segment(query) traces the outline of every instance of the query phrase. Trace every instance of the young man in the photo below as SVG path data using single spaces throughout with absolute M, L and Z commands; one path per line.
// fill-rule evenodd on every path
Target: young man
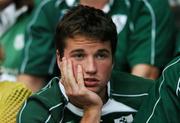
M 54 40 L 53 40 L 55 28 L 58 22 L 63 16 L 71 7 L 75 6 L 80 3 L 81 4 L 91 6 L 102 10 L 109 15 L 110 15 L 117 28 L 118 36 L 118 44 L 116 54 L 115 64 L 114 67 L 116 71 L 123 71 L 147 78 L 155 79 L 158 77 L 161 70 L 169 61 L 172 57 L 173 45 L 172 37 L 173 33 L 173 20 L 168 4 L 167 0 L 102 0 L 59 0 L 44 0 L 39 7 L 28 29 L 27 44 L 26 43 L 25 53 L 20 72 L 19 80 L 27 84 L 29 88 L 36 91 L 43 86 L 45 80 L 57 73 L 53 68 L 57 68 L 55 65 L 56 60 L 55 51 Z M 157 7 L 161 4 L 161 8 Z
M 103 123 L 119 122 L 129 123 L 133 121 L 133 116 L 137 111 L 142 101 L 147 94 L 147 90 L 153 82 L 143 80 L 143 84 L 139 84 L 132 82 L 132 86 L 137 85 L 136 91 L 131 85 L 127 85 L 128 81 L 134 80 L 133 81 L 142 82 L 142 79 L 134 77 L 124 76 L 120 74 L 122 78 L 128 79 L 121 82 L 115 87 L 110 88 L 110 82 L 109 82 L 113 65 L 113 57 L 115 53 L 117 42 L 117 35 L 116 28 L 110 17 L 103 13 L 101 10 L 81 5 L 70 10 L 61 20 L 57 27 L 55 39 L 56 41 L 56 51 L 58 67 L 61 71 L 61 79 L 55 78 L 50 81 L 47 86 L 40 91 L 29 98 L 22 107 L 17 118 L 17 123 L 28 123 L 47 122 L 51 123 L 64 122 L 62 123 L 71 122 L 86 122 L 86 118 L 91 117 L 91 119 L 95 119 L 99 118 L 98 121 L 105 122 Z M 128 97 L 126 92 L 127 90 L 131 98 L 127 99 Z M 116 77 L 111 81 L 116 81 Z M 121 103 L 121 99 L 126 102 Z M 122 99 L 122 97 L 126 97 L 126 99 Z M 125 86 L 126 91 L 123 90 Z M 125 93 L 120 94 L 121 91 Z M 102 114 L 101 111 L 101 106 L 102 108 Z M 132 93 L 136 95 L 131 95 Z M 97 114 L 91 116 L 92 114 Z

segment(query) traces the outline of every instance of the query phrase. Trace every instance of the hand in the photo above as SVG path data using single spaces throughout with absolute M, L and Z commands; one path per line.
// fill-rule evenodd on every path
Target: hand
M 156 79 L 159 77 L 159 73 L 160 73 L 158 68 L 157 67 L 146 64 L 138 64 L 136 65 L 132 68 L 131 74 L 132 73 L 134 75 L 142 77 L 149 79 L 155 80 Z
M 77 72 L 77 77 L 76 79 L 73 73 L 73 69 L 72 62 L 70 59 L 66 59 L 65 56 L 62 60 L 62 62 L 60 64 L 61 76 L 62 74 L 61 82 L 64 86 L 66 93 L 70 101 L 70 102 L 79 107 L 84 109 L 86 111 L 99 110 L 97 109 L 101 110 L 103 104 L 101 98 L 95 93 L 87 89 L 84 84 L 83 73 L 82 66 L 80 65 L 77 66 L 77 71 L 74 72 Z

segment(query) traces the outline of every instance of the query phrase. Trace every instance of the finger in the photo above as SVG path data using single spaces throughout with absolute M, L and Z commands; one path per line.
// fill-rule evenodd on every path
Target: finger
M 63 57 L 61 62 L 60 63 L 60 69 L 62 76 L 61 74 L 62 78 L 64 78 L 66 71 L 66 59 L 67 58 Z
M 72 85 L 76 84 L 76 81 L 74 76 L 73 69 L 72 61 L 69 59 L 67 61 L 67 69 L 68 79 Z
M 68 87 L 67 84 L 66 80 L 67 82 L 67 60 L 65 56 L 64 58 L 63 56 L 62 61 L 60 65 L 61 70 L 60 68 L 61 72 L 61 76 L 62 82 L 60 82 L 64 85 L 65 89 Z
M 71 86 L 72 89 L 77 89 L 77 85 L 74 75 L 73 71 L 72 62 L 69 58 L 67 61 L 67 72 L 68 76 L 67 74 L 68 78 L 68 82 L 69 86 Z
M 79 65 L 77 67 L 77 82 L 80 88 L 84 87 L 84 83 L 83 74 L 82 67 L 83 66 Z
M 61 63 L 62 67 L 62 83 L 65 89 L 67 95 L 69 95 L 70 93 L 70 95 L 74 93 L 74 88 L 75 88 L 73 84 L 72 84 L 74 80 L 72 79 L 74 78 L 71 73 L 72 69 L 72 65 L 70 61 L 65 57 L 62 59 L 62 65 Z

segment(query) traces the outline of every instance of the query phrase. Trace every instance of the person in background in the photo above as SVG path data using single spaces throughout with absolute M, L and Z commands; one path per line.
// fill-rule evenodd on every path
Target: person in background
M 1 82 L 0 83 L 0 115 L 0 123 L 16 123 L 16 120 L 17 114 L 21 107 L 23 103 L 32 93 L 32 91 L 26 88 L 26 87 L 23 83 L 7 81 L 3 81 Z
M 43 87 L 50 78 L 58 74 L 57 65 L 55 65 L 55 58 L 56 60 L 54 42 L 53 38 L 55 33 L 55 29 L 57 22 L 61 19 L 68 9 L 80 3 L 81 4 L 91 6 L 102 10 L 110 16 L 111 16 L 113 21 L 116 25 L 117 30 L 118 34 L 118 41 L 117 50 L 115 56 L 114 71 L 122 71 L 130 73 L 139 76 L 152 79 L 156 79 L 160 75 L 163 68 L 171 59 L 173 55 L 174 40 L 172 39 L 174 30 L 173 23 L 173 18 L 171 12 L 169 8 L 169 4 L 167 0 L 144 0 L 140 1 L 128 0 L 101 0 L 97 1 L 87 0 L 82 0 L 78 1 L 74 0 L 44 0 L 39 7 L 29 27 L 28 34 L 27 43 L 25 47 L 24 58 L 21 65 L 20 71 L 20 75 L 18 76 L 18 80 L 23 82 L 30 88 L 35 91 Z
M 55 36 L 56 46 L 57 63 L 61 73 L 60 80 L 57 76 L 51 80 L 46 87 L 31 96 L 24 104 L 19 112 L 17 119 L 18 123 L 32 123 L 47 122 L 51 123 L 64 122 L 74 122 L 72 123 L 86 122 L 86 117 L 88 116 L 94 119 L 101 117 L 101 123 L 109 123 L 121 121 L 123 123 L 130 123 L 133 121 L 133 117 L 137 111 L 140 104 L 147 94 L 146 93 L 148 89 L 154 82 L 137 77 L 120 74 L 120 77 L 116 75 L 114 76 L 116 77 L 124 79 L 124 81 L 118 81 L 113 77 L 118 83 L 115 88 L 111 88 L 110 83 L 110 79 L 114 61 L 113 62 L 113 57 L 115 54 L 117 42 L 117 34 L 115 25 L 109 16 L 105 14 L 101 10 L 86 6 L 80 5 L 72 8 L 63 16 L 62 20 L 58 23 Z M 125 98 L 121 100 L 120 94 L 121 90 L 124 94 L 127 90 L 130 95 L 134 94 L 129 100 Z M 131 85 L 126 84 L 132 80 Z M 122 91 L 124 86 L 126 91 Z M 128 101 L 123 103 L 120 101 L 124 101 Z M 138 83 L 143 81 L 143 83 L 139 84 Z M 97 115 L 90 115 L 95 113 Z M 138 94 L 138 96 L 134 96 L 134 95 Z M 145 86 L 149 85 L 149 87 Z
M 16 81 L 16 75 L 18 74 L 18 70 L 22 61 L 22 55 L 25 44 L 25 31 L 29 22 L 32 18 L 33 11 L 37 6 L 39 4 L 40 0 L 2 0 L 0 3 L 0 10 L 1 8 L 0 17 L 0 42 L 3 52 L 4 56 L 2 61 L 0 64 L 0 72 L 1 70 L 0 81 L 6 80 L 15 81 Z
M 15 24 L 19 16 L 20 16 L 24 13 L 28 11 L 30 12 L 32 9 L 34 5 L 33 0 L 23 1 L 25 0 L 18 0 L 20 1 L 14 0 L 1 0 L 0 3 L 0 37 L 12 26 Z

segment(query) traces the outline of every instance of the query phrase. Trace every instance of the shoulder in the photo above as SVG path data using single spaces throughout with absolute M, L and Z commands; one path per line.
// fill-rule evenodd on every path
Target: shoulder
M 167 87 L 167 88 L 171 87 L 172 89 L 176 91 L 176 95 L 178 96 L 179 94 L 177 93 L 180 93 L 179 90 L 180 92 L 180 56 L 179 56 L 175 58 L 164 68 L 164 69 L 162 73 L 161 78 L 158 80 L 160 84 L 161 84 Z
M 111 98 L 112 96 L 115 100 L 120 101 L 125 104 L 130 106 L 136 109 L 140 109 L 139 108 L 143 101 L 148 95 L 148 92 L 150 88 L 154 85 L 154 81 L 138 77 L 134 76 L 130 74 L 117 71 L 113 71 L 111 79 Z
M 180 56 L 178 56 L 172 60 L 165 68 L 164 71 L 168 71 L 171 70 L 175 72 L 176 71 L 177 73 L 180 69 L 179 70 L 180 66 Z
M 40 91 L 39 92 L 34 94 L 30 97 L 27 100 L 22 107 L 20 111 L 18 116 L 18 120 L 20 120 L 23 122 L 33 122 L 37 120 L 41 121 L 45 121 L 50 115 L 53 117 L 57 117 L 58 113 L 62 113 L 61 112 L 66 104 L 67 102 L 60 89 L 58 84 L 59 80 L 56 78 L 55 78 L 51 80 L 46 87 L 45 87 Z M 56 111 L 58 111 L 59 112 L 55 114 Z
M 180 75 L 180 56 L 179 56 L 175 58 L 164 68 L 164 71 L 163 69 L 162 74 L 159 80 L 157 81 L 161 81 L 164 82 L 165 80 L 166 83 L 175 84 L 174 82 L 178 83 L 177 82 L 179 81 Z
M 39 100 L 40 102 L 44 102 L 43 103 L 50 106 L 56 104 L 65 100 L 65 98 L 62 91 L 61 90 L 59 84 L 59 78 L 55 77 L 47 84 L 47 85 L 38 92 L 33 94 L 29 99 L 30 99 L 34 100 L 32 99 Z

